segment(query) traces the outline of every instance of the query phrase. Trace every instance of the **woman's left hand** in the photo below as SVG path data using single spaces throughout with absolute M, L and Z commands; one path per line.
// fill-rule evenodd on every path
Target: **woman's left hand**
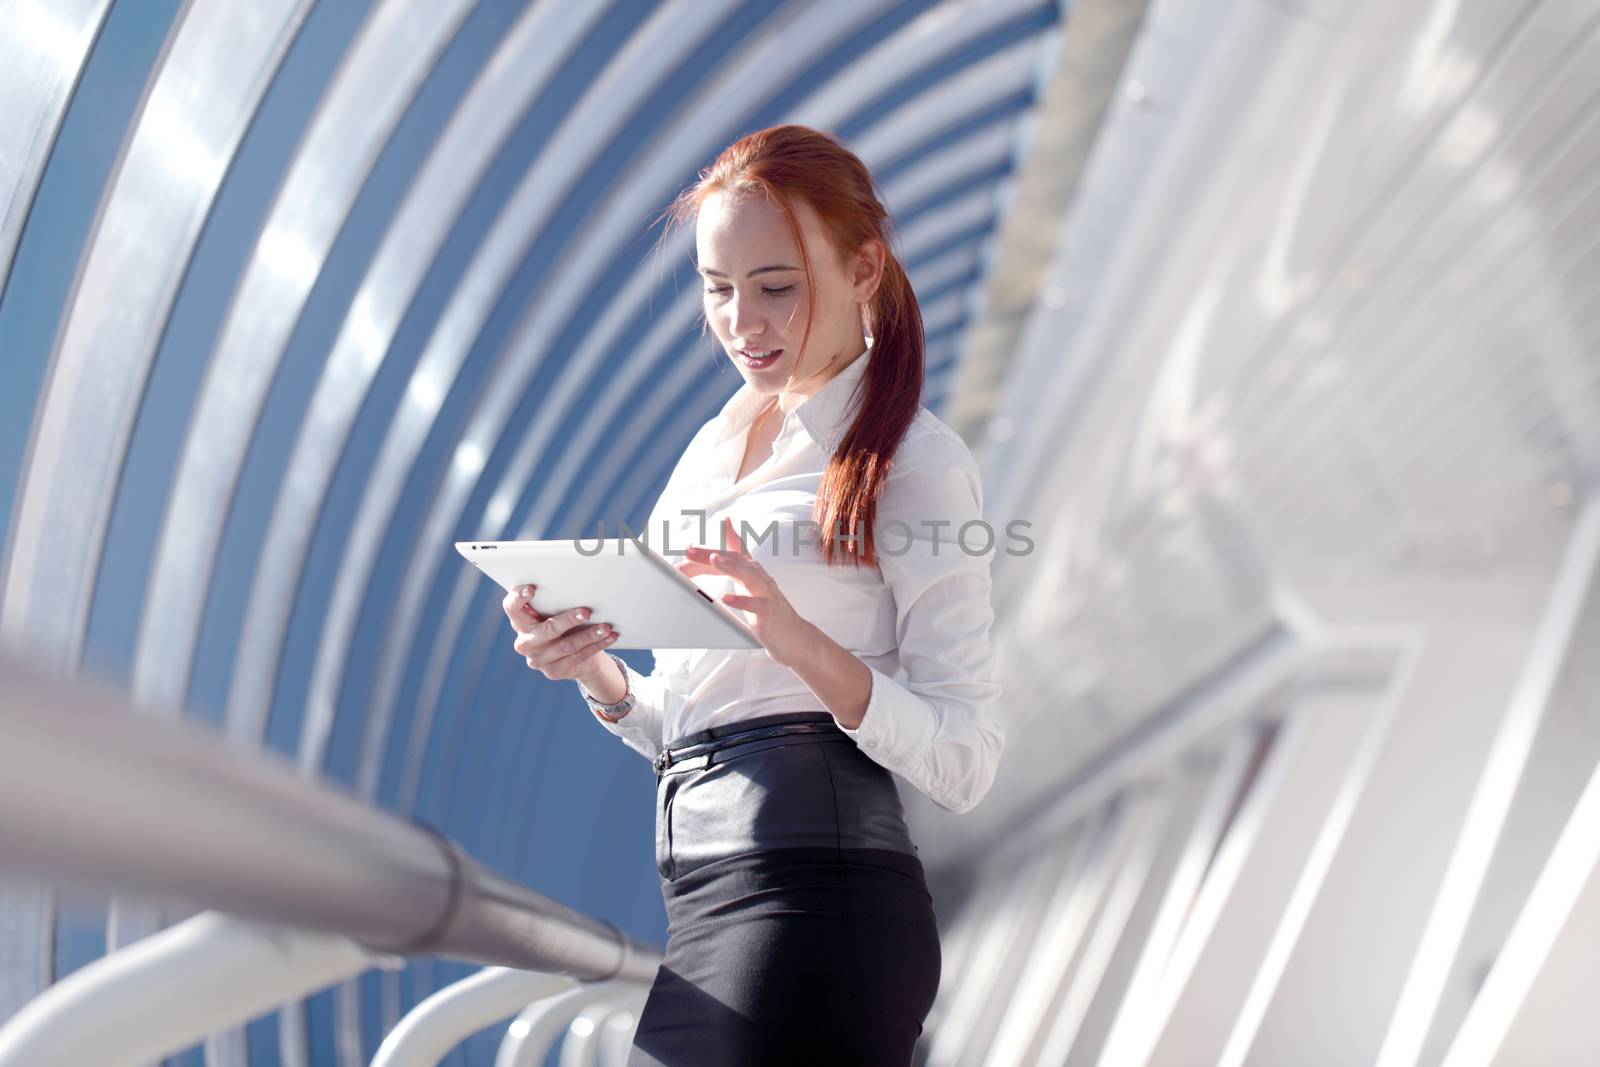
M 730 576 L 744 587 L 744 594 L 727 593 L 720 598 L 728 607 L 754 614 L 755 620 L 747 623 L 775 661 L 786 666 L 800 661 L 815 632 L 814 627 L 797 613 L 769 573 L 747 551 L 734 529 L 731 519 L 723 519 L 724 541 L 730 551 L 720 553 L 706 546 L 690 546 L 685 549 L 687 560 L 675 566 L 686 576 L 717 574 Z

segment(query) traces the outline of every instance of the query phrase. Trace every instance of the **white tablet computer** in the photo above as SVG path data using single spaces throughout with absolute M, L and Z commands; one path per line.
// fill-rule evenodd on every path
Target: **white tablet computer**
M 459 553 L 508 592 L 522 585 L 535 584 L 532 609 L 545 617 L 582 605 L 592 608 L 591 623 L 609 623 L 619 636 L 609 649 L 751 649 L 763 647 L 747 624 L 730 609 L 716 601 L 647 544 L 633 538 L 589 539 L 575 540 L 455 542 Z

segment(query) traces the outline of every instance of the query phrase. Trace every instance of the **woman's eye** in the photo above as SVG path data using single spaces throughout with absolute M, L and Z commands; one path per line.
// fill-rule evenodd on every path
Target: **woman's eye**
M 779 288 L 763 288 L 763 293 L 770 295 L 777 296 L 785 294 L 794 289 L 793 284 Z M 705 294 L 712 295 L 721 295 L 730 291 L 728 286 L 705 289 Z

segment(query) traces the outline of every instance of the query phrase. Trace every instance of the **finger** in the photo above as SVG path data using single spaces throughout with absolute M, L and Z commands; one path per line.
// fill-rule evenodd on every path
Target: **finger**
M 513 628 L 519 632 L 546 641 L 559 637 L 572 629 L 589 621 L 592 610 L 584 605 L 546 617 L 536 612 L 530 606 L 523 611 L 511 615 Z
M 583 663 L 596 652 L 614 644 L 620 635 L 608 629 L 607 635 L 600 637 L 592 636 L 582 644 L 571 654 L 554 660 L 546 664 L 546 671 L 558 677 L 572 677 Z
M 535 625 L 534 631 L 520 634 L 514 641 L 514 647 L 519 654 L 535 659 L 540 665 L 547 665 L 551 660 L 569 654 L 588 639 L 603 636 L 609 629 L 608 623 L 590 627 L 585 625 L 571 626 L 559 624 L 559 620 L 570 616 L 573 612 L 567 612 Z M 552 626 L 556 627 L 554 633 L 550 630 Z M 576 612 L 586 609 L 572 609 Z
M 502 600 L 502 605 L 513 626 L 521 632 L 525 632 L 525 628 L 517 624 L 529 618 L 531 613 L 531 598 L 536 585 L 526 585 L 513 588 Z M 535 619 L 542 618 L 534 615 Z
M 604 637 L 595 637 L 591 631 L 584 631 L 587 635 L 571 654 L 559 656 L 545 660 L 542 669 L 551 678 L 570 678 L 575 676 L 584 663 L 598 651 L 614 644 L 619 635 L 609 629 Z
M 748 596 L 729 593 L 722 596 L 722 601 L 729 606 L 737 609 L 751 611 L 759 613 L 770 603 L 770 598 L 761 596 Z
M 538 625 L 546 628 L 545 632 L 552 638 L 566 634 L 589 622 L 592 614 L 591 608 L 580 606 L 551 616 Z
M 737 556 L 727 553 L 718 552 L 711 555 L 710 563 L 722 572 L 735 577 L 749 585 L 753 583 L 764 583 L 768 577 L 763 567 L 752 559 Z
M 724 517 L 723 523 L 727 534 L 726 542 L 732 552 L 742 556 L 746 555 L 742 540 L 734 528 L 731 518 Z

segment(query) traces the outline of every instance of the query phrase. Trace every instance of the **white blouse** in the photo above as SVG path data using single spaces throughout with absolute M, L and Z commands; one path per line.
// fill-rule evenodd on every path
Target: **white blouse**
M 997 715 L 1001 693 L 992 646 L 991 566 L 997 537 L 983 520 L 979 467 L 963 439 L 923 406 L 896 452 L 875 516 L 877 566 L 825 565 L 812 510 L 824 466 L 847 431 L 857 402 L 852 396 L 873 352 L 870 347 L 784 418 L 769 459 L 736 483 L 750 425 L 768 401 L 745 383 L 691 439 L 639 536 L 676 563 L 687 545 L 721 546 L 721 520 L 728 515 L 750 554 L 768 570 L 797 612 L 863 661 L 872 672 L 871 695 L 859 729 L 844 729 L 861 750 L 952 813 L 972 810 L 991 787 L 1005 740 Z M 765 650 L 661 649 L 649 676 L 626 669 L 636 706 L 615 724 L 590 716 L 648 759 L 688 733 L 771 713 L 828 710 L 794 671 L 775 662 Z M 743 591 L 730 576 L 704 575 L 691 579 L 720 604 L 722 593 Z

